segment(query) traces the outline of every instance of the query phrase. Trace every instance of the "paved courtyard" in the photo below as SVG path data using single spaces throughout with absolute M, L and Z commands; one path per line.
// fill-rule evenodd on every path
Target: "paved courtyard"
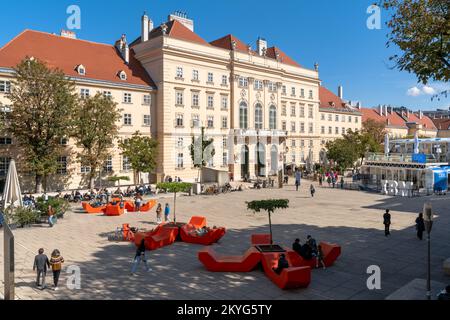
M 260 269 L 249 273 L 211 273 L 205 270 L 197 258 L 197 252 L 201 247 L 193 244 L 179 243 L 147 254 L 154 272 L 146 273 L 142 268 L 136 277 L 130 276 L 130 269 L 136 248 L 128 243 L 109 242 L 106 235 L 124 222 L 142 228 L 153 228 L 156 219 L 155 212 L 138 214 L 128 213 L 120 217 L 110 217 L 82 214 L 77 206 L 51 230 L 47 225 L 15 230 L 16 242 L 16 294 L 18 299 L 219 299 L 267 299 L 383 299 L 412 280 L 426 278 L 426 241 L 419 242 L 415 234 L 414 221 L 425 200 L 431 201 L 437 216 L 433 229 L 432 256 L 432 279 L 437 281 L 450 284 L 450 277 L 443 275 L 442 262 L 450 256 L 450 197 L 394 198 L 375 194 L 317 187 L 316 198 L 309 197 L 309 185 L 304 184 L 298 193 L 290 186 L 282 190 L 273 189 L 251 190 L 224 195 L 210 196 L 179 197 L 177 203 L 178 221 L 188 221 L 192 215 L 206 216 L 209 225 L 225 226 L 229 232 L 214 248 L 221 253 L 242 254 L 249 246 L 251 233 L 268 233 L 268 219 L 265 213 L 254 213 L 246 210 L 246 201 L 273 198 L 286 198 L 290 200 L 290 209 L 276 212 L 273 216 L 274 242 L 288 246 L 298 237 L 303 241 L 309 233 L 318 240 L 337 243 L 342 246 L 342 254 L 334 266 L 325 270 L 313 270 L 311 285 L 306 289 L 284 291 L 275 286 Z M 57 292 L 49 290 L 41 291 L 34 288 L 35 275 L 32 271 L 33 258 L 39 247 L 45 247 L 48 255 L 55 248 L 60 249 L 66 261 L 65 266 L 77 265 L 81 268 L 82 280 L 80 290 L 70 290 L 65 287 L 67 276 L 63 271 L 61 278 L 61 290 Z M 381 290 L 369 291 L 366 286 L 368 275 L 365 270 L 371 265 L 378 265 L 381 269 Z M 384 237 L 382 217 L 385 208 L 391 208 L 393 224 L 391 238 Z M 0 251 L 0 280 L 3 281 L 3 251 Z M 172 204 L 171 196 L 160 200 Z M 0 244 L 3 249 L 3 235 L 0 234 Z M 51 275 L 47 276 L 47 284 L 52 282 Z

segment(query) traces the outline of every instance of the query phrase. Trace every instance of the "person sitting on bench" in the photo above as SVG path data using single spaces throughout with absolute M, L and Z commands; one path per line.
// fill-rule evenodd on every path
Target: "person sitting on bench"
M 285 254 L 281 253 L 278 262 L 278 266 L 277 268 L 273 268 L 273 270 L 276 274 L 280 275 L 281 274 L 283 269 L 289 268 L 289 264 L 286 258 Z

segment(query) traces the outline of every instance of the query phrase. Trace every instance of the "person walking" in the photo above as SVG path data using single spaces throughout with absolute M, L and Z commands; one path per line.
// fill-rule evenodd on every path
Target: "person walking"
M 44 254 L 44 249 L 42 248 L 38 250 L 38 255 L 35 256 L 33 267 L 33 271 L 37 272 L 36 282 L 36 286 L 41 290 L 45 289 L 45 281 L 47 270 L 47 268 L 50 268 L 50 265 L 48 257 Z
M 135 210 L 136 212 L 140 212 L 142 203 L 142 198 L 140 193 L 138 192 L 135 198 Z
M 326 268 L 324 260 L 324 255 L 322 250 L 322 246 L 320 244 L 318 247 L 316 261 L 316 268 L 319 268 L 319 264 L 324 268 L 322 269 L 326 269 Z
M 162 222 L 162 205 L 159 203 L 156 210 L 156 216 L 157 224 L 161 224 Z
M 52 253 L 51 256 L 50 263 L 52 270 L 53 273 L 54 289 L 56 292 L 58 289 L 58 284 L 60 275 L 62 268 L 62 264 L 64 263 L 64 259 L 61 255 L 59 250 L 55 249 Z
M 165 222 L 169 222 L 170 216 L 170 207 L 168 203 L 166 203 L 164 212 L 165 218 Z
M 295 181 L 296 191 L 298 191 L 300 186 L 301 186 L 301 173 L 299 169 L 297 169 L 295 175 Z
M 310 188 L 311 196 L 312 197 L 314 197 L 316 191 L 314 185 L 311 184 Z
M 419 215 L 416 219 L 415 221 L 416 225 L 417 235 L 418 239 L 423 240 L 423 233 L 425 230 L 425 225 L 423 217 L 423 213 L 419 213 Z
M 383 223 L 385 227 L 385 235 L 386 237 L 390 235 L 391 216 L 389 209 L 386 209 L 386 211 L 384 215 L 383 216 Z
M 50 205 L 49 205 L 47 210 L 48 216 L 48 223 L 50 228 L 52 228 L 56 223 L 56 213 L 54 208 Z
M 140 263 L 141 262 L 143 262 L 146 268 L 147 273 L 148 272 L 152 271 L 147 262 L 147 260 L 145 254 L 146 251 L 145 240 L 143 239 L 140 244 L 136 252 L 136 254 L 134 258 L 132 267 L 131 271 L 131 275 L 135 276 L 135 274 Z
M 319 186 L 322 187 L 323 181 L 323 177 L 321 173 L 319 176 Z
M 331 187 L 331 181 L 332 183 L 331 175 L 328 175 L 327 180 L 327 182 L 330 189 Z

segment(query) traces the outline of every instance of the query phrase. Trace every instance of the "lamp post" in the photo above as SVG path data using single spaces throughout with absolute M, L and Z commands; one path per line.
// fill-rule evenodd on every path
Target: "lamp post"
M 433 218 L 432 207 L 431 203 L 425 203 L 423 208 L 423 212 L 425 228 L 427 232 L 427 244 L 428 248 L 427 269 L 427 300 L 431 300 L 431 261 L 430 263 L 431 257 L 431 253 L 430 236 L 432 228 L 433 222 Z

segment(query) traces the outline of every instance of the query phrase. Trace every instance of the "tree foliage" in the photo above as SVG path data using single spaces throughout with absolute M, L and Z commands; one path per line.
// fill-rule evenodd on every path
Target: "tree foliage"
M 387 45 L 388 47 L 393 44 L 399 47 L 402 52 L 400 55 L 393 55 L 390 59 L 395 62 L 396 66 L 399 70 L 411 72 L 415 74 L 420 82 L 427 84 L 430 80 L 448 82 L 450 78 L 450 5 L 448 0 L 382 0 L 382 5 L 392 13 L 391 17 L 387 24 L 390 30 Z
M 329 141 L 326 145 L 327 151 L 327 158 L 336 162 L 338 166 L 342 172 L 349 168 L 354 166 L 355 163 L 359 157 L 358 148 L 354 145 L 344 138 L 340 138 L 333 141 Z
M 11 90 L 8 96 L 12 104 L 12 110 L 8 115 L 6 126 L 7 131 L 16 138 L 19 146 L 24 152 L 27 169 L 34 173 L 36 178 L 36 184 L 35 191 L 38 193 L 42 192 L 42 186 L 43 178 L 57 169 L 57 159 L 61 154 L 62 148 L 60 143 L 62 138 L 69 136 L 73 112 L 77 103 L 74 83 L 66 79 L 65 75 L 61 70 L 48 68 L 45 63 L 37 59 L 24 58 L 14 69 L 15 75 Z
M 147 173 L 151 173 L 155 169 L 156 165 L 157 149 L 158 144 L 157 141 L 146 136 L 142 136 L 138 131 L 131 138 L 124 140 L 120 141 L 119 146 L 122 151 L 122 156 L 127 157 L 128 160 L 134 172 L 134 181 L 136 185 L 138 182 L 139 173 L 143 172 Z
M 385 128 L 385 127 L 384 123 L 370 119 L 368 119 L 362 123 L 362 133 L 367 135 L 373 138 L 374 142 L 375 142 L 381 146 L 384 142 L 385 136 L 387 132 Z
M 98 168 L 102 166 L 107 159 L 109 150 L 113 147 L 116 138 L 118 134 L 118 121 L 121 117 L 120 110 L 117 109 L 117 104 L 110 98 L 99 93 L 94 96 L 82 99 L 80 105 L 74 112 L 73 131 L 73 136 L 77 145 L 81 150 L 78 154 L 78 159 L 82 166 L 90 167 L 89 178 L 89 185 L 90 189 L 94 189 L 94 178 Z

